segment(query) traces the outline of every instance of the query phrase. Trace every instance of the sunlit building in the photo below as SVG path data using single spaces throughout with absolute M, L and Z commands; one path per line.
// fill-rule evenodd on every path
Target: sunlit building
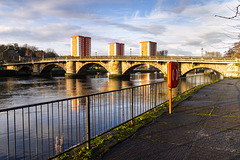
M 143 56 L 156 56 L 157 50 L 157 43 L 155 42 L 148 41 L 144 42 L 140 42 L 140 55 Z
M 108 56 L 123 56 L 124 54 L 124 44 L 123 43 L 119 43 L 116 42 L 112 43 L 108 43 Z
M 86 37 L 78 35 L 79 36 L 75 36 L 71 37 L 71 55 L 76 57 L 77 56 L 90 56 L 91 54 L 91 37 Z

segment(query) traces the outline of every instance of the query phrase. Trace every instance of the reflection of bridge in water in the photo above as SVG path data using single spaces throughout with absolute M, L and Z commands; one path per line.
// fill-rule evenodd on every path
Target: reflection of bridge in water
M 179 63 L 179 75 L 181 76 L 192 70 L 199 68 L 208 68 L 218 72 L 222 74 L 227 77 L 232 76 L 237 78 L 240 74 L 240 70 L 239 59 L 229 58 L 225 58 L 192 57 L 181 57 L 177 56 L 173 57 L 146 57 L 132 56 L 130 57 L 66 57 L 50 58 L 35 60 L 25 61 L 21 61 L 13 63 L 4 63 L 3 66 L 8 70 L 14 70 L 18 72 L 24 71 L 27 72 L 31 72 L 32 75 L 41 75 L 48 74 L 54 67 L 58 66 L 62 68 L 66 72 L 65 75 L 67 77 L 74 77 L 78 75 L 86 75 L 86 70 L 95 63 L 105 68 L 108 72 L 110 78 L 117 77 L 125 76 L 129 76 L 132 71 L 137 67 L 143 65 L 149 65 L 159 69 L 165 76 L 167 72 L 167 62 L 171 61 L 175 61 Z

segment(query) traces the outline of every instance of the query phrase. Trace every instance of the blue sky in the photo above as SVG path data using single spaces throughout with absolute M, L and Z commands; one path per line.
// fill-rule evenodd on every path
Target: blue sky
M 234 30 L 233 26 L 238 25 L 238 21 L 227 20 L 215 17 L 215 15 L 231 16 L 235 14 L 231 11 L 239 2 L 236 0 L 142 0 L 122 0 L 120 1 L 114 0 L 22 0 L 0 0 L 0 44 L 18 43 L 20 45 L 27 44 L 38 47 L 38 49 L 46 50 L 48 48 L 52 48 L 60 55 L 70 55 L 70 37 L 75 35 L 92 36 L 92 55 L 107 55 L 108 43 L 115 42 L 125 43 L 125 54 L 128 55 L 131 47 L 133 54 L 139 54 L 139 42 L 144 41 L 156 41 L 158 46 L 156 50 L 169 50 L 169 55 L 188 56 L 201 56 L 201 47 L 206 51 L 218 51 L 222 53 L 232 46 L 233 42 L 238 41 L 238 39 L 229 38 L 229 36 L 237 38 L 238 34 L 238 30 Z

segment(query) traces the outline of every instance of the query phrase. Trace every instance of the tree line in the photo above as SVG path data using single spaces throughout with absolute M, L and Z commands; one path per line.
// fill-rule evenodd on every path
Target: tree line
M 54 50 L 54 49 L 49 48 L 45 51 L 41 50 L 40 51 L 37 47 L 28 45 L 29 44 L 25 44 L 21 46 L 20 46 L 16 43 L 12 44 L 6 44 L 8 45 L 1 44 L 0 47 L 0 61 L 9 61 L 20 60 L 29 59 L 46 58 L 59 57 L 59 56 Z

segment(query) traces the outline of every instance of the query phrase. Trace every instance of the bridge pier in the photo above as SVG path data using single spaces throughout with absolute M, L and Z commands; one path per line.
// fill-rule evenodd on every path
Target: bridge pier
M 65 78 L 69 79 L 76 78 L 78 76 L 75 74 L 69 73 L 65 73 Z
M 111 79 L 119 79 L 126 80 L 130 80 L 130 75 L 126 75 L 114 74 L 109 74 L 108 78 Z
M 109 72 L 109 78 L 112 79 L 121 79 L 122 77 L 122 62 L 116 61 L 111 61 L 108 63 L 110 71 Z
M 40 76 L 41 73 L 39 72 L 31 72 L 31 75 L 34 76 Z
M 121 79 L 122 75 L 118 74 L 109 74 L 108 78 L 109 77 L 111 79 Z
M 40 76 L 41 72 L 40 71 L 40 65 L 39 64 L 35 64 L 34 63 L 33 68 L 31 75 L 34 76 Z
M 67 61 L 69 62 L 66 62 L 66 69 L 65 78 L 76 78 L 76 62 L 71 61 Z

